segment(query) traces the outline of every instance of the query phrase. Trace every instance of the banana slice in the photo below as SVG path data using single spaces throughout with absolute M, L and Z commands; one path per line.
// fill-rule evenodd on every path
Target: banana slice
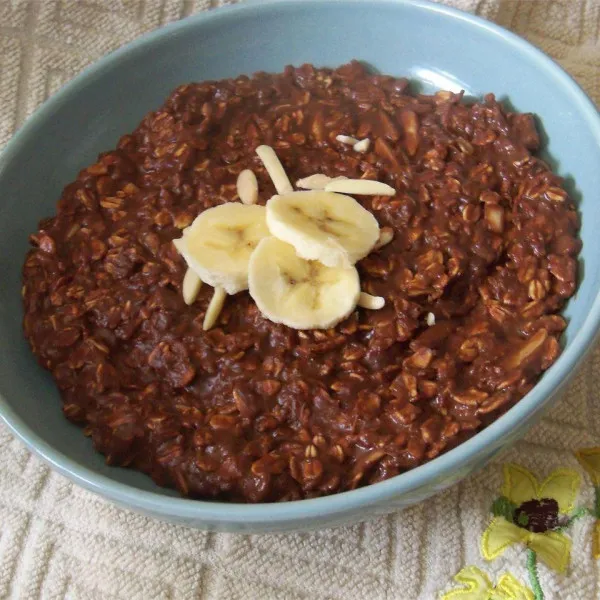
M 173 241 L 176 247 L 186 261 L 187 265 L 206 283 L 216 288 L 222 288 L 230 295 L 248 288 L 248 264 L 250 256 L 260 240 L 270 235 L 266 224 L 266 210 L 264 206 L 229 203 L 208 209 L 199 215 L 190 226 L 183 231 L 183 237 Z
M 317 260 L 329 267 L 348 267 L 368 254 L 379 239 L 379 226 L 375 217 L 354 199 L 347 195 L 321 191 L 303 191 L 274 196 L 267 202 L 267 225 L 272 235 L 293 246 L 300 257 L 309 260 Z
M 360 293 L 359 275 L 355 267 L 328 267 L 317 261 L 310 261 L 300 258 L 293 247 L 273 237 L 262 239 L 251 256 L 249 268 L 249 292 L 263 315 L 272 321 L 297 329 L 324 329 L 332 327 L 351 314 L 356 306 Z

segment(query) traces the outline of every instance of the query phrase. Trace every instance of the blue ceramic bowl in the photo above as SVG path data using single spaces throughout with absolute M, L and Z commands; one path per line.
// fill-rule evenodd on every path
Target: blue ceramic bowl
M 569 76 L 547 57 L 517 36 L 485 21 L 442 6 L 416 1 L 291 0 L 248 3 L 185 19 L 143 37 L 99 61 L 56 94 L 19 131 L 0 158 L 0 415 L 19 438 L 63 475 L 118 504 L 162 519 L 208 529 L 267 532 L 332 526 L 401 508 L 419 501 L 459 481 L 521 435 L 552 402 L 590 348 L 600 324 L 600 238 L 596 228 L 600 222 L 600 120 L 596 108 Z M 20 269 L 28 246 L 27 239 L 41 217 L 53 214 L 61 189 L 103 150 L 113 148 L 120 134 L 133 130 L 145 113 L 159 106 L 174 87 L 185 82 L 228 77 L 260 70 L 279 71 L 287 64 L 311 62 L 317 65 L 336 66 L 357 57 L 384 73 L 407 76 L 420 81 L 424 89 L 463 89 L 474 97 L 492 91 L 520 111 L 537 113 L 544 127 L 547 153 L 558 172 L 570 181 L 582 215 L 583 275 L 577 295 L 568 303 L 564 353 L 529 394 L 509 412 L 471 440 L 427 464 L 382 483 L 328 497 L 270 505 L 244 505 L 186 500 L 158 487 L 140 473 L 106 466 L 87 438 L 61 415 L 59 396 L 50 376 L 38 366 L 22 336 L 21 326 Z

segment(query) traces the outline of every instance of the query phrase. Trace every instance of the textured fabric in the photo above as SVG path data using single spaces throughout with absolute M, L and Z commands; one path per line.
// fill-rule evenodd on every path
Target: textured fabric
M 526 438 L 477 475 L 430 500 L 400 513 L 348 528 L 306 534 L 250 536 L 205 533 L 153 521 L 115 507 L 51 472 L 0 425 L 0 598 L 144 599 L 191 598 L 236 600 L 249 598 L 430 599 L 458 585 L 451 580 L 465 566 L 477 566 L 495 583 L 507 572 L 527 587 L 526 549 L 518 544 L 510 546 L 500 557 L 489 563 L 482 558 L 479 541 L 491 519 L 490 504 L 501 492 L 503 482 L 502 465 L 510 461 L 523 465 L 542 479 L 555 469 L 567 466 L 583 475 L 577 506 L 593 504 L 593 486 L 573 456 L 576 449 L 599 444 L 600 406 L 595 397 L 600 381 L 600 350 L 589 359 L 568 392 Z M 24 119 L 67 80 L 102 55 L 150 29 L 218 3 L 207 0 L 103 0 L 77 2 L 69 0 L 0 0 L 0 148 Z M 600 1 L 448 0 L 451 5 L 480 14 L 522 35 L 554 57 L 600 102 Z M 593 517 L 579 518 L 566 533 L 572 540 L 572 557 L 564 576 L 539 565 L 539 577 L 547 599 L 600 599 L 599 564 L 592 557 Z

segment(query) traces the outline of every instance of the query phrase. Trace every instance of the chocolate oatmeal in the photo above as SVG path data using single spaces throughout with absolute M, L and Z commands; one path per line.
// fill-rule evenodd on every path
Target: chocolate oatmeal
M 578 215 L 559 178 L 535 155 L 540 143 L 532 115 L 509 112 L 489 94 L 482 103 L 466 104 L 459 93 L 439 92 L 432 96 L 410 94 L 407 80 L 370 74 L 354 61 L 335 70 L 288 66 L 282 74 L 182 85 L 132 133 L 121 138 L 116 149 L 103 154 L 63 190 L 55 216 L 41 221 L 24 266 L 24 331 L 34 353 L 59 386 L 66 418 L 82 426 L 109 464 L 145 471 L 158 483 L 195 498 L 263 502 L 317 497 L 374 483 L 416 467 L 469 438 L 516 404 L 560 354 L 559 339 L 566 322 L 558 313 L 577 287 Z M 378 221 L 381 236 L 371 252 L 356 263 L 362 295 L 351 315 L 330 329 L 294 329 L 267 319 L 246 290 L 217 298 L 223 307 L 204 320 L 215 290 L 190 274 L 183 293 L 187 264 L 172 243 L 205 209 L 240 200 L 236 183 L 243 170 L 241 191 L 245 204 L 265 205 L 277 191 L 255 148 L 270 145 L 292 183 L 319 175 L 324 182 L 340 177 L 383 183 L 392 195 L 352 195 Z M 347 188 L 345 180 L 336 179 L 336 191 Z

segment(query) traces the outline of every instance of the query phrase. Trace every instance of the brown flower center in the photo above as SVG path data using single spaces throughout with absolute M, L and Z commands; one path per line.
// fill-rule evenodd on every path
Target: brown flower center
M 558 528 L 559 523 L 558 518 L 558 504 L 556 500 L 549 498 L 538 499 L 527 501 L 523 503 L 515 510 L 513 519 L 515 524 L 532 532 L 541 533 Z

